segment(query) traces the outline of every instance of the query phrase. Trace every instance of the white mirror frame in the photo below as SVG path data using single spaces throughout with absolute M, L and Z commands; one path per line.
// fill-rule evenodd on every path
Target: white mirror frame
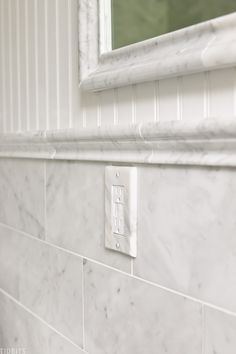
M 111 42 L 110 9 L 110 0 L 79 0 L 79 47 L 80 69 L 80 87 L 86 91 L 99 91 L 143 82 L 156 80 L 210 70 L 233 66 L 236 64 L 236 13 L 234 13 L 163 35 L 118 49 L 109 51 Z

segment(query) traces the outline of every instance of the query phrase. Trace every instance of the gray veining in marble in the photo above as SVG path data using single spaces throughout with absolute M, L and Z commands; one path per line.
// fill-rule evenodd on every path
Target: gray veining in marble
M 0 137 L 0 157 L 6 157 L 25 158 L 29 159 L 70 160 L 109 162 L 116 163 L 120 162 L 131 163 L 189 165 L 220 166 L 236 166 L 236 119 L 227 116 L 225 120 L 209 119 L 204 119 L 196 122 L 188 121 L 180 121 L 149 123 L 142 123 L 131 126 L 110 126 L 101 128 L 78 130 L 73 130 L 41 131 L 35 132 L 4 135 Z
M 139 182 L 138 245 L 138 255 L 134 262 L 134 273 L 138 276 L 222 307 L 236 311 L 236 223 L 235 214 L 236 202 L 234 197 L 236 193 L 236 170 L 223 168 L 179 167 L 156 167 L 141 167 L 139 171 Z
M 28 237 L 0 226 L 0 287 L 10 294 L 31 310 L 50 324 L 56 329 L 81 346 L 82 344 L 82 259 Z
M 0 164 L 0 222 L 4 223 L 37 237 L 44 238 L 45 234 L 44 229 L 44 209 L 45 203 L 44 194 L 44 163 L 40 161 L 9 159 L 11 160 L 1 159 Z
M 154 353 L 163 354 L 180 354 L 201 354 L 202 338 L 202 326 L 201 305 L 185 298 L 168 292 L 161 289 L 107 268 L 90 262 L 85 262 L 85 346 L 89 353 L 98 354 L 150 354 Z
M 85 352 L 70 343 L 25 310 L 10 299 L 1 293 L 0 294 L 0 312 L 1 316 L 0 327 L 0 348 L 18 348 L 18 353 L 20 348 L 25 349 L 25 354 L 82 354 Z
M 85 91 L 99 91 L 154 80 L 206 71 L 206 70 L 222 68 L 235 65 L 236 59 L 235 43 L 236 41 L 235 31 L 236 15 L 235 13 L 217 18 L 191 26 L 169 33 L 104 53 L 100 56 L 98 44 L 101 39 L 99 29 L 97 22 L 99 17 L 96 0 L 90 0 L 89 4 L 86 0 L 80 0 L 80 5 L 79 14 L 80 18 L 79 25 L 79 41 L 80 53 L 79 57 L 81 70 L 80 74 L 81 86 Z
M 104 164 L 98 164 L 75 162 L 47 162 L 47 169 L 47 239 L 51 242 L 76 252 L 82 255 L 119 268 L 126 271 L 130 271 L 130 258 L 112 251 L 105 249 L 104 208 Z

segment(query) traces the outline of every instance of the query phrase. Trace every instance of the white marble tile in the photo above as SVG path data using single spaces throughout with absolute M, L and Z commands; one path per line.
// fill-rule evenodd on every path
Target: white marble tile
M 138 244 L 137 257 L 134 262 L 134 273 L 141 277 L 231 310 L 236 310 L 236 240 L 235 236 L 236 228 L 235 212 L 236 202 L 234 197 L 236 193 L 236 169 L 184 167 L 141 167 L 139 175 L 139 183 Z
M 66 340 L 43 323 L 10 299 L 1 293 L 0 294 L 0 312 L 1 316 L 0 327 L 0 348 L 20 348 L 25 349 L 25 354 L 83 354 L 84 352 Z
M 126 271 L 130 271 L 130 258 L 113 251 L 105 249 L 104 215 L 105 211 L 104 201 L 105 197 L 104 187 L 105 179 L 105 172 L 104 164 L 94 163 L 66 162 L 49 162 L 47 165 L 47 219 L 48 231 L 47 238 L 49 241 L 61 246 L 72 250 L 84 256 L 95 259 Z
M 210 308 L 205 308 L 205 332 L 206 336 L 205 341 L 205 350 L 204 354 L 235 354 L 236 350 L 236 317 L 218 311 Z
M 155 353 L 162 354 L 166 353 L 175 354 L 201 354 L 202 339 L 201 316 L 201 307 L 198 303 L 190 301 L 182 297 L 165 291 L 159 288 L 102 266 L 86 261 L 84 266 L 85 272 L 85 349 L 90 353 L 97 354 L 148 354 Z
M 9 293 L 34 312 L 62 333 L 79 345 L 82 346 L 82 259 L 60 250 L 42 243 L 32 238 L 26 237 L 10 230 L 4 227 L 0 227 L 0 287 Z
M 13 227 L 26 232 L 32 235 L 40 238 L 44 238 L 44 204 L 44 163 L 40 161 L 7 159 L 0 159 L 0 222 L 5 223 Z

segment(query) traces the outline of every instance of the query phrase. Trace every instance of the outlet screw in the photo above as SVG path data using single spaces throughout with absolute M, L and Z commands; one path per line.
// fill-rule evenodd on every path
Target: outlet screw
M 120 247 L 120 245 L 117 241 L 116 246 L 116 248 L 119 249 Z

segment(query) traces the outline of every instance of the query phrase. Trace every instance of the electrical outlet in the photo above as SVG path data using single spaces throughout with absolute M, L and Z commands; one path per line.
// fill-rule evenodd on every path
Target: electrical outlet
M 110 249 L 135 257 L 137 252 L 136 242 L 137 220 L 137 167 L 115 166 L 107 166 L 105 173 L 105 246 Z

